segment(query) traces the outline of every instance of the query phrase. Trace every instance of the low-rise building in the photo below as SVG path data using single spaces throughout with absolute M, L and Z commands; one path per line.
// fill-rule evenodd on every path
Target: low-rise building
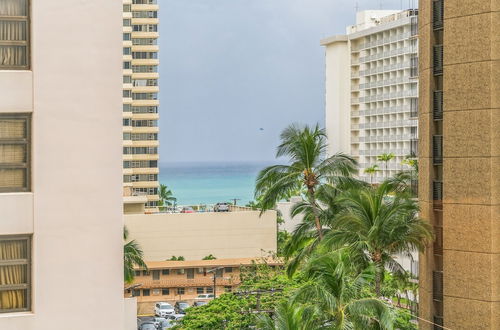
M 273 267 L 281 265 L 282 261 L 272 258 L 257 258 L 217 259 L 211 260 L 166 261 L 154 262 L 147 262 L 148 270 L 139 269 L 135 270 L 135 281 L 126 290 L 125 295 L 137 297 L 138 307 L 138 314 L 152 314 L 154 309 L 154 302 L 168 302 L 173 304 L 177 301 L 185 301 L 191 304 L 201 294 L 213 294 L 217 296 L 224 292 L 232 292 L 241 284 L 240 275 L 242 267 L 256 264 L 265 263 Z

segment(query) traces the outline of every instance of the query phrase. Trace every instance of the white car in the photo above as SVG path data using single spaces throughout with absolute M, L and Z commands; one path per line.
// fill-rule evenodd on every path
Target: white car
M 155 315 L 159 317 L 166 317 L 166 316 L 175 314 L 175 311 L 173 306 L 168 303 L 164 302 L 159 302 L 155 304 Z

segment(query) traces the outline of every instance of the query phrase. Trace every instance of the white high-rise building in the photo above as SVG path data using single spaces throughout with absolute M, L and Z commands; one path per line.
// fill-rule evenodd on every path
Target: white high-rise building
M 417 77 L 418 69 L 417 10 L 396 11 L 375 10 L 358 12 L 355 25 L 347 27 L 345 35 L 338 35 L 323 39 L 320 44 L 326 47 L 326 128 L 329 139 L 329 153 L 343 152 L 352 155 L 359 163 L 360 167 L 359 178 L 369 182 L 378 182 L 406 168 L 402 163 L 409 155 L 416 155 L 417 131 L 418 84 Z M 377 159 L 378 155 L 394 153 L 394 158 L 386 163 Z M 379 171 L 373 174 L 365 173 L 365 169 L 377 164 Z

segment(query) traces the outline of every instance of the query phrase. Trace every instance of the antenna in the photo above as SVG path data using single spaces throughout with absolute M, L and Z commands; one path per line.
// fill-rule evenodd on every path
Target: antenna
M 359 5 L 358 1 L 356 1 L 355 6 L 355 12 L 357 13 L 359 10 Z
M 381 10 L 383 6 L 382 2 L 384 1 L 380 0 L 379 2 L 379 6 Z

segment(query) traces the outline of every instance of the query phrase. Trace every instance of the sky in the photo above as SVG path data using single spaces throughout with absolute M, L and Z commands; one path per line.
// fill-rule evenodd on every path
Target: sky
M 320 39 L 336 34 L 344 34 L 346 26 L 354 23 L 356 3 L 359 9 L 401 9 L 402 3 L 405 9 L 412 0 L 169 0 L 158 0 L 160 7 L 160 68 L 160 162 L 230 162 L 273 161 L 281 130 L 292 123 L 324 125 L 324 49 L 319 44 Z

